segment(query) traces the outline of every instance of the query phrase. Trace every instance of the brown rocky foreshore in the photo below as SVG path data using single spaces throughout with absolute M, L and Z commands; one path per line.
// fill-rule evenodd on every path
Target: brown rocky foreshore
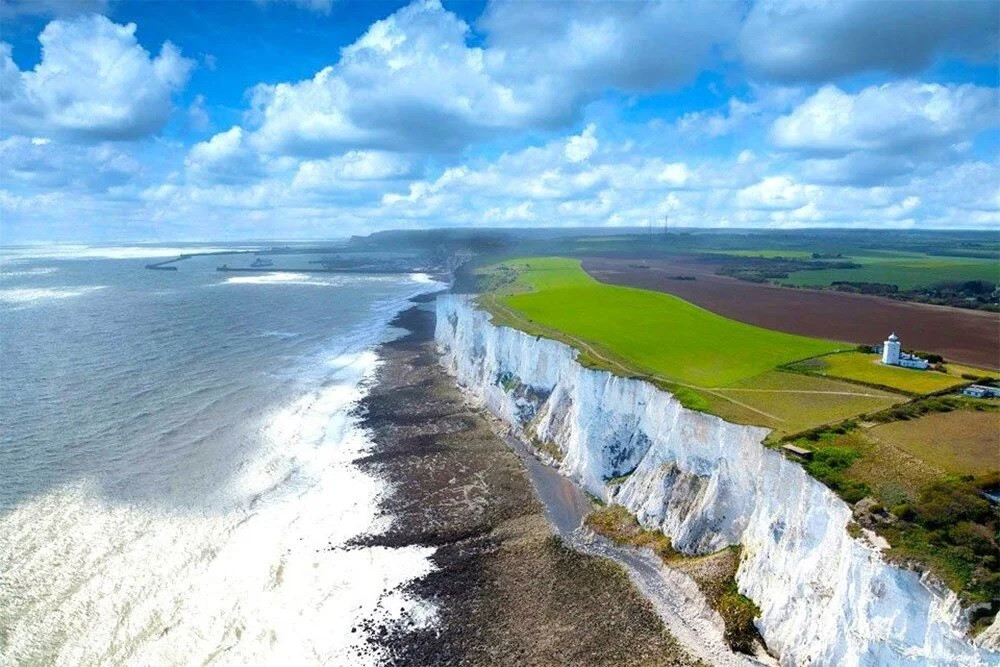
M 431 628 L 420 628 L 406 621 L 369 628 L 391 665 L 684 665 L 695 663 L 666 631 L 650 604 L 637 592 L 622 569 L 612 562 L 572 551 L 553 535 L 519 458 L 492 429 L 487 417 L 467 404 L 454 382 L 439 365 L 433 341 L 434 313 L 418 306 L 403 312 L 393 324 L 410 333 L 381 347 L 382 364 L 373 389 L 360 406 L 377 447 L 358 464 L 387 479 L 396 490 L 384 501 L 382 510 L 395 518 L 391 530 L 365 542 L 390 546 L 427 545 L 436 547 L 434 572 L 413 584 L 409 592 L 437 608 L 437 621 Z

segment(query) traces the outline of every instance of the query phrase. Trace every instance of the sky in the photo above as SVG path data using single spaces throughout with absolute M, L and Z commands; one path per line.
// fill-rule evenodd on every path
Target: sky
M 334 238 L 392 228 L 590 226 L 763 227 L 967 228 L 1000 231 L 999 2 L 972 0 L 736 0 L 644 2 L 485 1 L 217 0 L 213 1 L 5 0 L 0 11 L 0 243 Z

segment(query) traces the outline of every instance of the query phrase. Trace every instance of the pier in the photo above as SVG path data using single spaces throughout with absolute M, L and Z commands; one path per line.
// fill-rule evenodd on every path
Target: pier
M 426 272 L 426 269 L 412 268 L 389 268 L 367 267 L 323 268 L 291 268 L 269 267 L 230 267 L 223 265 L 215 269 L 220 272 L 265 273 L 285 272 L 290 273 L 326 273 L 349 274 L 405 274 Z
M 183 255 L 178 257 L 158 262 L 146 264 L 145 268 L 150 270 L 171 271 L 178 271 L 177 267 L 173 265 L 173 263 L 189 258 Z
M 194 257 L 207 256 L 255 254 L 259 251 L 247 250 L 235 250 L 233 251 L 216 251 L 197 253 L 183 253 L 173 258 L 146 264 L 144 268 L 149 270 L 176 271 L 179 269 L 174 264 Z

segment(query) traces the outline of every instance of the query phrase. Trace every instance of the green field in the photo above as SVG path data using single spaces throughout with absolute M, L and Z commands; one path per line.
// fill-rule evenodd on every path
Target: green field
M 578 260 L 555 258 L 508 261 L 507 266 L 518 270 L 520 286 L 533 291 L 503 295 L 500 302 L 532 323 L 554 329 L 613 353 L 641 369 L 680 382 L 708 388 L 731 384 L 797 360 L 846 348 L 844 344 L 792 335 L 756 327 L 722 317 L 667 294 L 599 283 L 582 271 Z
M 1000 266 L 995 259 L 985 258 L 934 256 L 918 253 L 890 252 L 880 253 L 872 252 L 868 254 L 847 257 L 843 259 L 863 265 L 855 269 L 833 269 L 809 271 L 796 271 L 780 281 L 798 286 L 827 286 L 836 281 L 883 283 L 897 285 L 901 291 L 928 286 L 945 281 L 983 280 L 993 282 L 1000 282 Z
M 878 355 L 855 352 L 846 352 L 808 360 L 793 365 L 793 369 L 820 375 L 882 386 L 914 394 L 928 394 L 959 385 L 967 381 L 953 375 L 926 370 L 922 371 L 881 365 Z
M 777 419 L 764 425 L 772 427 L 781 435 L 803 431 L 820 424 L 837 422 L 861 414 L 879 411 L 907 400 L 905 396 L 891 392 L 827 378 L 777 371 L 771 371 L 716 390 L 725 396 L 734 398 L 769 414 Z
M 967 383 L 960 373 L 976 370 L 950 364 L 949 374 L 881 366 L 876 355 L 851 351 L 846 345 L 770 331 L 724 318 L 667 294 L 598 283 L 582 271 L 576 259 L 534 258 L 509 261 L 489 268 L 480 284 L 480 303 L 491 312 L 494 323 L 562 341 L 578 349 L 581 363 L 629 377 L 641 377 L 673 393 L 686 407 L 715 414 L 731 422 L 771 427 L 770 441 L 790 441 L 814 453 L 802 466 L 860 512 L 847 531 L 870 525 L 891 545 L 885 556 L 903 563 L 919 562 L 968 602 L 980 602 L 1000 596 L 1000 578 L 979 574 L 994 566 L 1000 553 L 987 536 L 996 535 L 997 519 L 977 489 L 997 466 L 999 422 L 991 403 L 951 396 L 908 400 L 908 396 L 932 393 Z
M 812 259 L 812 252 L 799 250 L 722 250 L 714 251 L 710 250 L 705 252 L 709 254 L 720 254 L 743 257 L 780 258 L 807 259 Z
M 871 428 L 857 427 L 824 432 L 814 439 L 803 438 L 795 442 L 815 452 L 812 459 L 803 466 L 852 505 L 865 497 L 878 501 L 877 512 L 892 512 L 892 521 L 878 523 L 876 530 L 892 547 L 883 553 L 891 560 L 903 564 L 920 563 L 968 602 L 988 601 L 1000 594 L 1000 579 L 994 576 L 999 552 L 992 537 L 997 534 L 996 514 L 981 496 L 975 483 L 956 474 L 968 474 L 979 480 L 989 480 L 997 465 L 997 429 L 1000 413 L 954 408 L 947 412 L 936 412 L 913 419 L 897 421 Z
M 948 374 L 960 379 L 964 375 L 975 376 L 979 378 L 1000 379 L 1000 372 L 948 362 L 944 365 L 947 370 Z M 963 382 L 968 380 L 963 378 Z
M 917 419 L 889 423 L 872 428 L 869 433 L 879 440 L 912 454 L 927 463 L 949 473 L 978 475 L 989 471 L 1000 470 L 1000 411 L 983 411 L 957 410 L 952 412 L 928 414 Z

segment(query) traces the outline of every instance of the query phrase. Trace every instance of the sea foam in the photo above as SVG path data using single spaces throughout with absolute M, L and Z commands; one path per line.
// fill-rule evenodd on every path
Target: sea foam
M 375 345 L 389 336 L 386 325 L 406 303 L 403 296 L 375 303 L 369 318 L 302 363 L 304 389 L 293 399 L 262 416 L 259 438 L 231 458 L 232 473 L 209 500 L 190 508 L 112 499 L 92 480 L 83 479 L 52 488 L 20 503 L 0 518 L 0 628 L 4 628 L 0 664 L 188 664 L 194 662 L 233 664 L 378 664 L 385 658 L 369 645 L 362 621 L 369 618 L 389 622 L 404 616 L 417 627 L 435 623 L 436 609 L 404 592 L 407 583 L 432 571 L 433 548 L 415 546 L 399 548 L 353 546 L 353 539 L 388 529 L 392 519 L 379 513 L 379 501 L 392 491 L 384 481 L 353 464 L 374 446 L 355 409 L 368 390 L 380 363 Z M 435 286 L 421 283 L 408 297 Z
M 75 286 L 73 287 L 39 288 L 18 288 L 0 289 L 0 302 L 4 303 L 22 305 L 45 301 L 65 299 L 82 296 L 99 290 L 106 289 L 106 286 Z

